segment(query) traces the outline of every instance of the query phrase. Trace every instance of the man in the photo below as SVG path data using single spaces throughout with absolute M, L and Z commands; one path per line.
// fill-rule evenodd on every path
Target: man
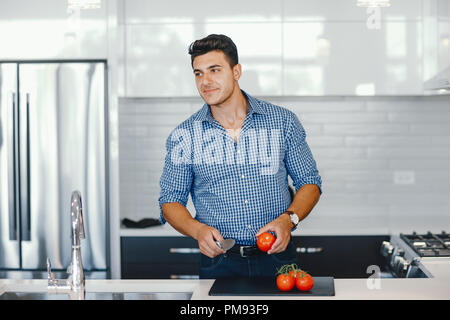
M 205 102 L 202 108 L 182 123 L 171 133 L 166 144 L 167 154 L 160 183 L 161 193 L 159 200 L 162 223 L 168 222 L 181 233 L 197 240 L 201 254 L 200 265 L 200 278 L 211 278 L 241 276 L 253 277 L 275 275 L 277 268 L 284 264 L 297 263 L 296 253 L 291 240 L 291 232 L 309 213 L 318 201 L 321 193 L 321 180 L 315 162 L 305 139 L 306 134 L 296 115 L 287 109 L 254 98 L 240 89 L 238 82 L 242 72 L 238 59 L 237 49 L 230 37 L 212 34 L 191 44 L 189 50 L 193 71 L 198 92 Z M 270 232 L 276 234 L 276 241 L 267 253 L 260 251 L 256 246 L 257 237 L 264 232 Z M 237 244 L 227 252 L 216 244 L 226 238 L 234 238 Z M 190 192 L 197 213 L 194 219 L 186 208 Z M 289 193 L 288 174 L 292 179 L 296 192 L 293 200 Z

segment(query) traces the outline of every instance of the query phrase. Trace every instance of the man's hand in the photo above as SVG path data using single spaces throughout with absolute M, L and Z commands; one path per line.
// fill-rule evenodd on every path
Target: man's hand
M 271 231 L 276 233 L 276 240 L 272 246 L 272 248 L 266 253 L 270 254 L 277 253 L 284 251 L 289 243 L 291 234 L 292 227 L 293 227 L 292 223 L 288 214 L 281 214 L 278 218 L 267 224 L 259 230 L 255 237 L 257 237 L 264 232 Z
M 225 250 L 221 249 L 217 246 L 216 241 L 222 241 L 224 240 L 219 231 L 216 229 L 207 225 L 202 225 L 198 230 L 195 238 L 198 242 L 199 248 L 201 253 L 211 258 L 213 258 L 220 254 L 224 254 Z

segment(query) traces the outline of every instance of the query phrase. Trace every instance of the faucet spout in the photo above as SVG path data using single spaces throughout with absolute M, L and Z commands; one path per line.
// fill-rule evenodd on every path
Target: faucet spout
M 72 260 L 67 270 L 70 275 L 66 281 L 54 279 L 54 275 L 51 271 L 50 259 L 47 260 L 48 282 L 48 290 L 52 292 L 68 293 L 72 298 L 79 299 L 84 299 L 85 289 L 85 281 L 82 261 L 81 256 L 81 251 L 80 240 L 85 238 L 85 234 L 82 208 L 81 193 L 78 191 L 73 191 L 71 198 L 71 208 L 70 212 L 71 216 L 72 244 L 71 256 Z
M 74 290 L 84 290 L 84 286 L 85 282 L 82 262 L 81 255 L 80 239 L 84 239 L 85 237 L 84 225 L 82 209 L 81 193 L 78 191 L 73 191 L 71 198 L 71 211 L 72 233 L 72 260 L 70 270 L 71 275 L 69 279 L 71 286 Z
M 82 208 L 81 193 L 78 191 L 73 191 L 71 198 L 71 213 L 72 235 L 72 246 L 80 246 L 80 239 L 85 239 L 85 234 L 83 217 Z

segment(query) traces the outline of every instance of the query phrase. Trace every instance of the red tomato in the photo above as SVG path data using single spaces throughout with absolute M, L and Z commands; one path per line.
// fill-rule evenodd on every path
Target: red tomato
M 294 278 L 287 274 L 280 274 L 279 276 L 278 274 L 277 280 L 276 282 L 279 290 L 284 291 L 288 291 L 292 290 L 295 285 L 295 278 Z
M 295 278 L 296 286 L 300 291 L 308 291 L 312 289 L 314 285 L 314 281 L 312 276 L 304 272 L 301 273 Z
M 266 252 L 271 248 L 276 239 L 277 238 L 270 233 L 266 232 L 263 232 L 257 239 L 257 245 L 260 250 Z

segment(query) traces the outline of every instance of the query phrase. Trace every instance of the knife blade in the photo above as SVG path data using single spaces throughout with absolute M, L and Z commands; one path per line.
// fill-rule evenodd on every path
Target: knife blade
M 235 242 L 235 240 L 230 238 L 231 239 L 225 239 L 224 241 L 220 242 L 221 241 L 216 241 L 216 243 L 219 248 L 224 250 L 227 251 L 234 246 Z

